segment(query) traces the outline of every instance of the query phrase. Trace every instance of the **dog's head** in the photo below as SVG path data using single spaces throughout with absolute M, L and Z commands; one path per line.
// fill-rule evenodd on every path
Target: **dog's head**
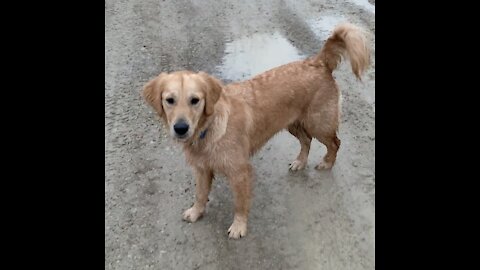
M 168 126 L 172 137 L 182 142 L 187 141 L 192 135 L 196 134 L 197 128 L 201 127 L 206 118 L 214 113 L 214 104 L 218 101 L 221 94 L 222 88 L 222 84 L 216 79 L 203 72 L 196 73 L 188 71 L 179 71 L 168 74 L 164 72 L 150 81 L 144 86 L 143 95 L 147 102 L 153 107 Z

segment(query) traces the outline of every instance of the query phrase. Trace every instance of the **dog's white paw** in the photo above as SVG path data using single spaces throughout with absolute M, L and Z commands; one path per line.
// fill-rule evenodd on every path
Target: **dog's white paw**
M 228 230 L 229 236 L 229 238 L 237 239 L 246 235 L 247 231 L 247 223 L 243 221 L 235 220 L 234 221 Z
M 329 162 L 322 161 L 322 162 L 315 167 L 315 169 L 320 170 L 325 170 L 329 169 L 333 167 L 333 163 Z
M 294 171 L 301 170 L 305 168 L 306 164 L 306 162 L 304 161 L 296 160 L 292 162 L 289 167 L 289 170 Z
M 195 207 L 191 207 L 183 213 L 183 218 L 185 221 L 192 222 L 192 223 L 196 221 L 203 215 L 203 211 L 201 211 L 197 208 Z

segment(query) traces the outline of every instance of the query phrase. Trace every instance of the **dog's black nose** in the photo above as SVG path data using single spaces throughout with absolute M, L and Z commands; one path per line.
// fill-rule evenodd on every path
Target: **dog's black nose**
M 182 135 L 186 134 L 189 128 L 189 126 L 185 121 L 181 120 L 174 125 L 174 130 L 178 135 Z

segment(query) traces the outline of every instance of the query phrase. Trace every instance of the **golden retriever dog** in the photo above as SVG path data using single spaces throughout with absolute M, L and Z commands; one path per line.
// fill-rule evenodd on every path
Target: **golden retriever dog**
M 327 152 L 315 169 L 330 169 L 334 164 L 340 144 L 337 134 L 340 110 L 339 105 L 340 93 L 332 74 L 344 56 L 350 60 L 352 70 L 358 79 L 369 64 L 370 50 L 364 30 L 347 22 L 337 26 L 318 54 L 302 61 L 297 61 L 269 70 L 246 81 L 224 85 L 218 80 L 203 72 L 181 71 L 161 74 L 144 85 L 143 96 L 164 121 L 173 139 L 182 144 L 188 164 L 193 168 L 196 186 L 196 197 L 193 206 L 184 212 L 183 219 L 193 223 L 202 216 L 205 210 L 214 175 L 220 173 L 227 177 L 234 196 L 234 215 L 233 222 L 228 230 L 229 237 L 236 239 L 247 234 L 247 221 L 251 200 L 253 169 L 249 158 L 262 147 L 275 134 L 286 129 L 300 141 L 301 149 L 297 157 L 290 165 L 289 169 L 293 171 L 304 169 L 313 137 L 326 146 Z

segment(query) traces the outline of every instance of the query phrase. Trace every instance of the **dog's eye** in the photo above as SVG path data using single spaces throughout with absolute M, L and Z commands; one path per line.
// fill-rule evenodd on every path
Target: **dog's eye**
M 174 99 L 172 98 L 167 98 L 166 100 L 168 104 L 173 104 L 174 103 Z
M 199 99 L 197 98 L 192 98 L 191 100 L 191 104 L 194 105 L 198 103 L 199 101 Z

